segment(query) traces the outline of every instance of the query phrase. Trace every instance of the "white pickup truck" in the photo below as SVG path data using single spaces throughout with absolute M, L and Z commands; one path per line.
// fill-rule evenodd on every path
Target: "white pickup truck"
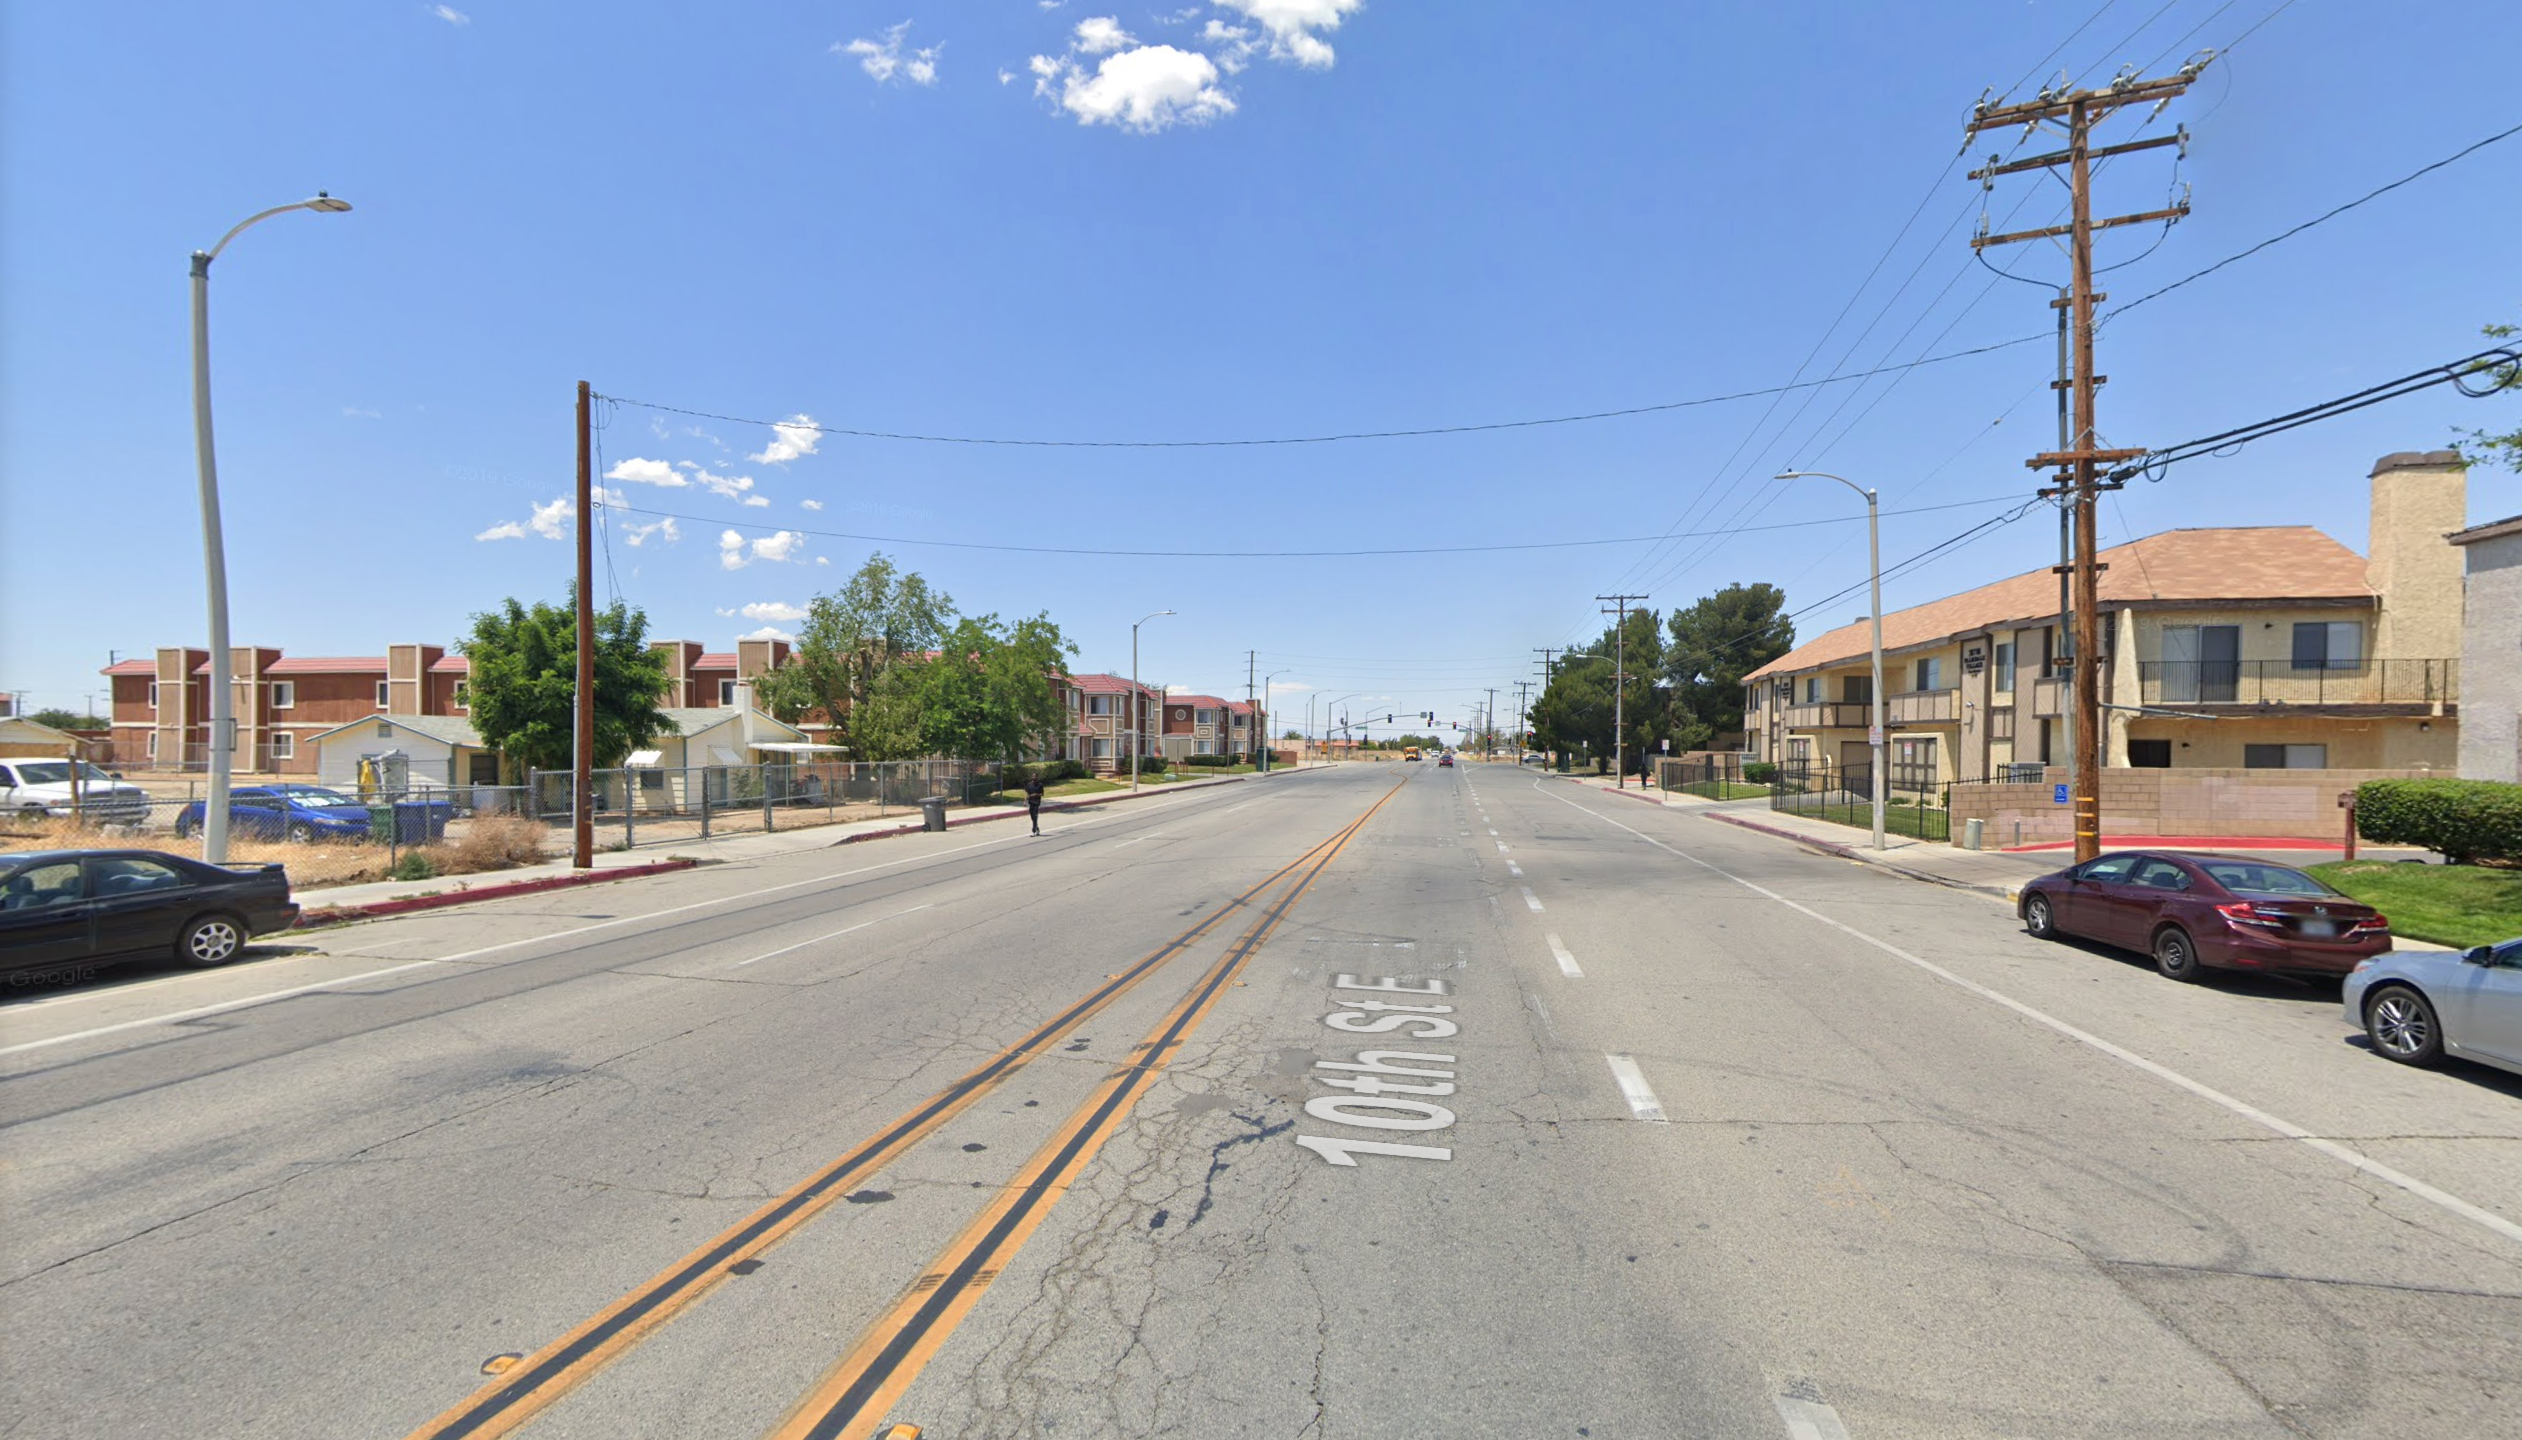
M 30 820 L 78 815 L 97 823 L 132 824 L 146 820 L 152 803 L 147 792 L 124 782 L 91 764 L 63 759 L 0 758 L 0 815 Z M 72 765 L 77 765 L 75 795 Z

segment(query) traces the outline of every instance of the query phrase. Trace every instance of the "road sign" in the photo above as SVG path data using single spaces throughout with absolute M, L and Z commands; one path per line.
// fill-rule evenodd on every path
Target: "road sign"
M 2069 804 L 2070 796 L 2070 786 L 2065 783 L 2058 783 L 2053 788 L 2053 803 L 2061 806 Z
M 1869 727 L 1868 736 L 1868 744 L 1874 746 L 1881 746 L 1885 741 L 1885 731 L 1879 727 Z

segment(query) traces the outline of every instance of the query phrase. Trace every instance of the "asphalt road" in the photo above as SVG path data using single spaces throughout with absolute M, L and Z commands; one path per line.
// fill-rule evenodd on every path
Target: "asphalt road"
M 2175 987 L 2134 957 L 2028 940 L 2003 906 L 1507 767 L 1386 766 L 1311 772 L 1055 818 L 1043 839 L 991 825 L 344 927 L 205 975 L 140 972 L 0 1008 L 0 1434 L 15 1436 L 862 1436 L 903 1421 L 935 1440 L 1004 1436 L 1415 1437 L 2477 1436 L 2515 1433 L 2522 1410 L 2522 1081 L 2477 1069 L 2407 1072 L 2353 1044 L 2330 992 L 2259 979 Z

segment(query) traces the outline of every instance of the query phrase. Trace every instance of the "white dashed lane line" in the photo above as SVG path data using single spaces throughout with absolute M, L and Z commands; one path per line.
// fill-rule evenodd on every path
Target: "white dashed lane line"
M 1781 1395 L 1774 1398 L 1776 1407 L 1791 1440 L 1850 1440 L 1849 1434 L 1833 1408 L 1826 1404 L 1791 1396 Z
M 1668 1123 L 1668 1117 L 1633 1057 L 1623 1054 L 1614 1054 L 1606 1057 L 1618 1087 L 1638 1120 L 1656 1123 Z
M 1564 975 L 1570 978 L 1583 978 L 1583 973 L 1575 958 L 1557 934 L 1548 934 L 1545 938 L 1550 949 Z
M 1523 898 L 1531 912 L 1539 913 L 1545 908 L 1529 886 L 1519 887 Z
M 1508 866 L 1511 876 L 1517 878 L 1521 878 L 1524 874 L 1519 865 L 1510 861 Z

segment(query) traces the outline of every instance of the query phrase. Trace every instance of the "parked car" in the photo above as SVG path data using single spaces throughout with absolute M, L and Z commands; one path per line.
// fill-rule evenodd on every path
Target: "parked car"
M 288 928 L 298 917 L 284 867 L 274 864 L 217 866 L 148 850 L 53 850 L 0 855 L 0 970 L 18 971 L 128 956 L 169 955 L 181 963 L 208 968 L 232 960 L 252 937 Z
M 147 792 L 88 762 L 59 759 L 14 758 L 0 761 L 0 812 L 30 821 L 51 817 L 78 816 L 107 823 L 130 824 L 145 819 L 151 803 Z
M 1523 752 L 1519 759 L 1519 764 L 1538 766 L 1546 765 L 1547 757 L 1543 752 L 1536 750 L 1528 750 Z
M 2022 888 L 2017 912 L 2036 938 L 2072 935 L 2151 954 L 2160 973 L 2179 981 L 2196 981 L 2208 969 L 2240 969 L 2282 974 L 2335 976 L 2349 973 L 2358 962 L 2392 949 L 2387 917 L 2297 869 L 2244 857 L 2125 850 L 2039 878 Z
M 1455 756 L 1450 750 L 1440 755 L 1437 763 L 1441 767 L 1453 767 L 1455 763 Z
M 2367 1033 L 2377 1053 L 2403 1064 L 2429 1066 L 2448 1054 L 2522 1074 L 2522 938 L 2457 953 L 2398 951 L 2361 962 L 2343 985 L 2344 1018 Z
M 370 811 L 366 804 L 340 792 L 314 785 L 236 787 L 230 791 L 230 832 L 232 836 L 269 841 L 366 840 L 370 831 Z M 195 801 L 179 812 L 173 825 L 178 838 L 190 838 L 203 824 L 207 802 Z

